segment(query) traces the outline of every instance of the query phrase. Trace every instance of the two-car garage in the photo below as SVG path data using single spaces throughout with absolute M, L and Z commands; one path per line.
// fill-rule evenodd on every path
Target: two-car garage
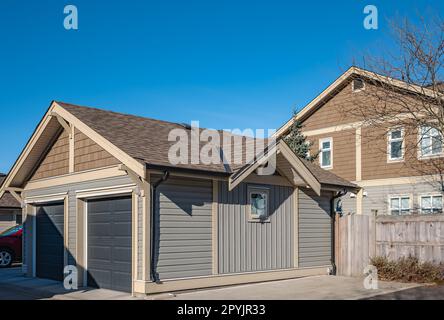
M 128 292 L 132 292 L 132 197 L 114 197 L 112 198 L 90 199 L 85 201 L 86 206 L 84 223 L 85 223 L 85 235 L 84 248 L 87 274 L 85 278 L 87 286 Z M 55 202 L 57 203 L 39 204 L 36 208 L 36 248 L 35 273 L 37 277 L 62 281 L 65 262 L 64 229 L 65 231 L 64 202 Z

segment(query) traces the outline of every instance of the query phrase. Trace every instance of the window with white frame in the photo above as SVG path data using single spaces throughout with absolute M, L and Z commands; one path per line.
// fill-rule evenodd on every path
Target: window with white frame
M 443 211 L 443 199 L 442 195 L 426 195 L 420 197 L 421 213 L 423 214 L 442 213 Z
M 433 127 L 429 126 L 423 126 L 420 130 L 420 153 L 422 157 L 434 156 L 443 154 L 443 140 L 442 133 L 437 129 Z
M 248 190 L 249 205 L 250 219 L 253 220 L 263 221 L 269 219 L 269 190 L 265 188 L 253 187 L 249 187 Z
M 388 138 L 388 159 L 391 161 L 402 160 L 404 156 L 404 150 L 403 143 L 404 133 L 402 128 L 396 128 L 398 129 L 393 129 L 389 131 Z
M 410 214 L 410 209 L 411 211 L 410 204 L 410 197 L 408 196 L 392 196 L 394 197 L 390 197 L 390 214 L 393 215 L 403 215 Z
M 319 145 L 320 143 L 320 166 L 323 168 L 332 168 L 333 141 L 332 138 L 327 138 L 325 139 L 321 139 Z

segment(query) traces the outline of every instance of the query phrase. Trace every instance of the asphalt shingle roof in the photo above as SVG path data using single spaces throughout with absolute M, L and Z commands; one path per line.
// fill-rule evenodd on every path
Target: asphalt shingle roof
M 21 206 L 19 202 L 8 192 L 5 192 L 3 196 L 0 199 L 0 208 L 21 208 Z M 4 180 L 5 180 L 6 176 L 2 174 L 0 174 L 0 186 L 2 185 Z
M 100 109 L 79 106 L 61 102 L 56 102 L 62 107 L 73 115 L 130 156 L 143 163 L 150 165 L 180 168 L 228 174 L 235 172 L 246 164 L 247 144 L 254 143 L 255 139 L 243 137 L 242 163 L 226 166 L 222 163 L 218 164 L 193 164 L 189 160 L 187 164 L 178 164 L 173 166 L 169 161 L 168 154 L 170 147 L 176 143 L 168 141 L 168 137 L 170 132 L 175 129 L 184 129 L 183 125 L 176 123 L 158 120 L 137 116 L 113 112 Z M 355 187 L 357 186 L 343 179 L 328 171 L 322 169 L 315 164 L 306 161 L 306 166 L 321 183 L 325 184 Z M 227 154 L 225 149 L 222 156 Z

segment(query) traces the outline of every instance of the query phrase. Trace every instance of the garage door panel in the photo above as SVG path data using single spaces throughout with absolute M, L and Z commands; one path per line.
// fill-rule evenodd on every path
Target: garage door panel
M 37 207 L 36 226 L 36 273 L 37 277 L 63 281 L 64 255 L 64 203 L 55 203 L 53 204 L 48 204 Z
M 114 222 L 112 226 L 112 233 L 114 237 L 121 237 L 119 236 L 127 237 L 129 233 L 130 235 L 131 233 L 131 224 L 129 223 L 118 222 Z
M 130 197 L 123 198 L 112 198 L 88 201 L 88 261 L 87 265 L 88 273 L 88 285 L 108 289 L 131 292 L 132 283 L 132 201 Z

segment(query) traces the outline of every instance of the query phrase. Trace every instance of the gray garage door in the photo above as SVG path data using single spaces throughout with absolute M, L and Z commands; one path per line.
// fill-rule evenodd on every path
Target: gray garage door
M 37 207 L 36 226 L 36 277 L 63 281 L 64 256 L 64 243 L 63 239 L 64 235 L 64 203 L 56 203 Z
M 131 292 L 132 284 L 132 243 L 131 239 L 132 233 L 132 204 L 131 197 L 122 197 L 118 198 L 110 198 L 88 201 L 88 240 L 87 244 L 88 248 L 87 252 L 88 286 L 128 292 Z

